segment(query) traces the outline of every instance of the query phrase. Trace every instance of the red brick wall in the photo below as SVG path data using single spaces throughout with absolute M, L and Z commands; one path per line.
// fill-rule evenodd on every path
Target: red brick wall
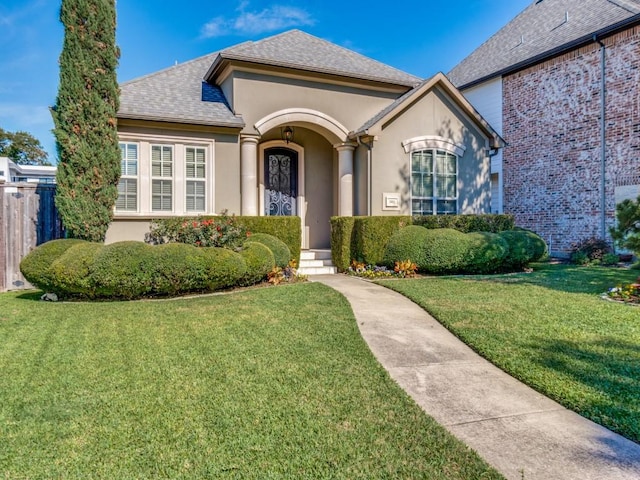
M 568 253 L 571 243 L 594 236 L 600 237 L 600 83 L 601 73 L 599 44 L 590 45 L 503 78 L 503 135 L 508 145 L 503 152 L 504 212 L 514 214 L 518 225 L 536 231 L 549 243 L 553 253 Z M 640 28 L 635 28 L 605 39 L 606 51 L 606 197 L 607 227 L 613 224 L 615 217 L 614 187 L 627 184 L 640 174 Z

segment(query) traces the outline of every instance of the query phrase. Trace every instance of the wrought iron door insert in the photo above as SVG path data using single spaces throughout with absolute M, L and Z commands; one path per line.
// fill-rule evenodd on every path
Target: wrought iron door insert
M 291 216 L 297 214 L 296 204 L 297 196 L 298 168 L 298 157 L 297 152 L 284 148 L 272 148 L 265 151 L 264 165 L 265 179 L 265 214 L 272 216 Z

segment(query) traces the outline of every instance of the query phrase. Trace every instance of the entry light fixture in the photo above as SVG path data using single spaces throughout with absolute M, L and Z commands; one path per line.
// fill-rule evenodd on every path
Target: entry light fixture
M 288 126 L 287 126 L 280 130 L 282 131 L 281 132 L 282 140 L 283 140 L 288 144 L 293 141 L 294 137 L 294 131 L 292 127 Z

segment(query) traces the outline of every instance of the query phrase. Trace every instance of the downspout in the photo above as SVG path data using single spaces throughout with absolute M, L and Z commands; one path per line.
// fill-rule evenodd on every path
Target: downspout
M 594 42 L 598 43 L 600 47 L 601 57 L 601 85 L 600 89 L 601 105 L 600 119 L 601 123 L 600 127 L 601 155 L 600 167 L 601 179 L 601 183 L 600 187 L 601 191 L 600 205 L 601 215 L 601 238 L 606 239 L 606 184 L 605 180 L 606 170 L 606 75 L 606 48 L 604 43 L 594 34 L 593 38 Z
M 358 134 L 357 139 L 357 143 L 367 149 L 367 183 L 368 187 L 367 204 L 367 216 L 372 216 L 372 147 L 373 139 L 370 143 L 366 143 L 362 141 L 362 136 Z

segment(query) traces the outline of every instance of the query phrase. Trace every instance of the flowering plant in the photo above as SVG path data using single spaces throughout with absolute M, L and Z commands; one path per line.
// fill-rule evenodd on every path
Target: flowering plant
M 158 244 L 170 242 L 184 243 L 200 247 L 222 247 L 232 249 L 240 248 L 245 239 L 252 234 L 243 226 L 239 223 L 234 215 L 229 216 L 224 210 L 220 215 L 213 217 L 197 217 L 187 220 L 182 220 L 182 224 L 168 226 L 161 223 L 155 223 L 147 237 L 150 243 Z
M 621 285 L 611 288 L 607 292 L 607 296 L 614 299 L 630 303 L 640 303 L 640 276 L 636 283 Z

